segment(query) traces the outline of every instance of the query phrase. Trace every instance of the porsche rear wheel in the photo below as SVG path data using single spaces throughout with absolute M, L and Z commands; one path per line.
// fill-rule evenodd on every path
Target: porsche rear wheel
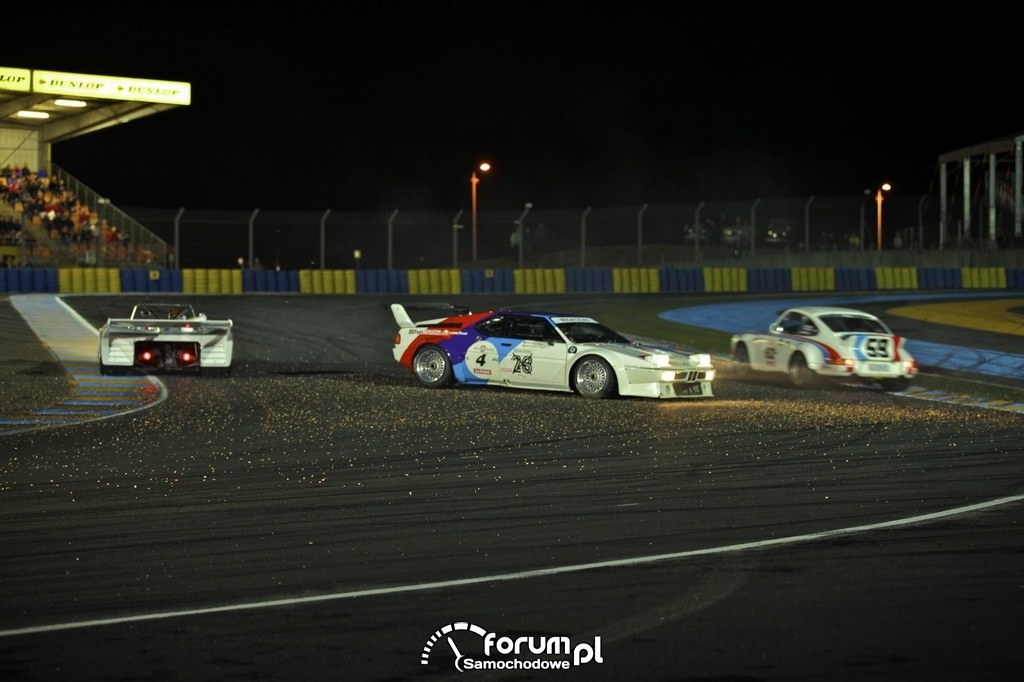
M 795 387 L 800 388 L 807 388 L 813 386 L 816 382 L 816 375 L 807 365 L 805 357 L 800 353 L 795 353 L 790 361 L 788 372 L 791 384 Z
M 883 390 L 890 392 L 899 392 L 904 391 L 910 386 L 910 380 L 905 378 L 901 378 L 899 379 L 890 379 L 881 381 L 881 386 Z
M 441 348 L 435 345 L 426 345 L 417 352 L 413 361 L 413 373 L 420 384 L 428 388 L 445 388 L 451 386 L 454 382 L 454 372 L 449 357 Z
M 598 356 L 586 356 L 575 365 L 572 371 L 572 381 L 574 390 L 583 397 L 599 399 L 608 397 L 614 394 L 616 390 L 616 381 L 614 372 L 608 362 Z

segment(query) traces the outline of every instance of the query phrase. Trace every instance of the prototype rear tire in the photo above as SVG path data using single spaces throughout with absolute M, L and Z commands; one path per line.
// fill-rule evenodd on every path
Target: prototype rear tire
M 617 386 L 614 371 L 607 361 L 597 356 L 586 356 L 575 365 L 572 371 L 572 382 L 574 390 L 582 397 L 590 399 L 601 399 L 606 398 L 614 394 Z
M 414 358 L 412 367 L 414 375 L 421 385 L 428 388 L 443 388 L 450 387 L 454 382 L 454 375 L 452 365 L 449 357 L 445 351 L 436 345 L 428 345 L 418 350 Z

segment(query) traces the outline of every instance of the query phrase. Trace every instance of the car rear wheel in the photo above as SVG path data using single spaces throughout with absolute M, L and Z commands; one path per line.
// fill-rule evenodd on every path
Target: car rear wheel
M 881 381 L 881 386 L 884 391 L 898 392 L 906 390 L 910 386 L 910 381 L 904 377 L 899 379 L 890 379 Z
M 608 362 L 598 356 L 585 356 L 573 367 L 572 380 L 574 390 L 583 397 L 599 399 L 611 396 L 616 390 L 616 381 L 614 372 Z
M 738 343 L 734 350 L 733 357 L 733 367 L 736 374 L 740 376 L 748 376 L 751 370 L 748 349 L 744 343 Z
M 788 373 L 792 386 L 799 388 L 805 388 L 813 386 L 816 382 L 816 375 L 807 365 L 805 357 L 800 353 L 795 353 L 790 361 Z
M 413 361 L 413 372 L 417 380 L 424 386 L 428 388 L 443 388 L 451 386 L 454 381 L 453 369 L 449 357 L 441 348 L 435 345 L 426 345 L 417 352 Z

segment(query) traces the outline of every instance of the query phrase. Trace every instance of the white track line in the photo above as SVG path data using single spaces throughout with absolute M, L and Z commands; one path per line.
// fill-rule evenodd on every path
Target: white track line
M 1024 493 L 936 512 L 883 522 L 779 538 L 679 552 L 556 567 L 460 579 L 384 587 L 295 598 L 279 599 L 186 610 L 158 612 L 113 618 L 61 623 L 5 630 L 0 630 L 0 637 L 5 637 L 182 617 L 267 608 L 363 597 L 425 591 L 484 583 L 519 580 L 606 568 L 630 566 L 675 560 L 692 557 L 731 553 L 783 545 L 815 541 L 845 535 L 928 522 L 1023 501 Z

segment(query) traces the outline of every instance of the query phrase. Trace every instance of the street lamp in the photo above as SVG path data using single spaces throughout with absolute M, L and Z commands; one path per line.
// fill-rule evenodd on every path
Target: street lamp
M 471 214 L 472 236 L 472 259 L 475 264 L 477 260 L 477 187 L 479 179 L 475 168 L 471 176 Z M 491 164 L 484 162 L 478 166 L 478 170 L 482 172 L 488 172 L 491 168 Z
M 877 250 L 882 251 L 882 217 L 883 191 L 888 191 L 892 189 L 891 185 L 888 183 L 884 183 L 877 191 L 876 197 L 875 197 L 877 205 Z

